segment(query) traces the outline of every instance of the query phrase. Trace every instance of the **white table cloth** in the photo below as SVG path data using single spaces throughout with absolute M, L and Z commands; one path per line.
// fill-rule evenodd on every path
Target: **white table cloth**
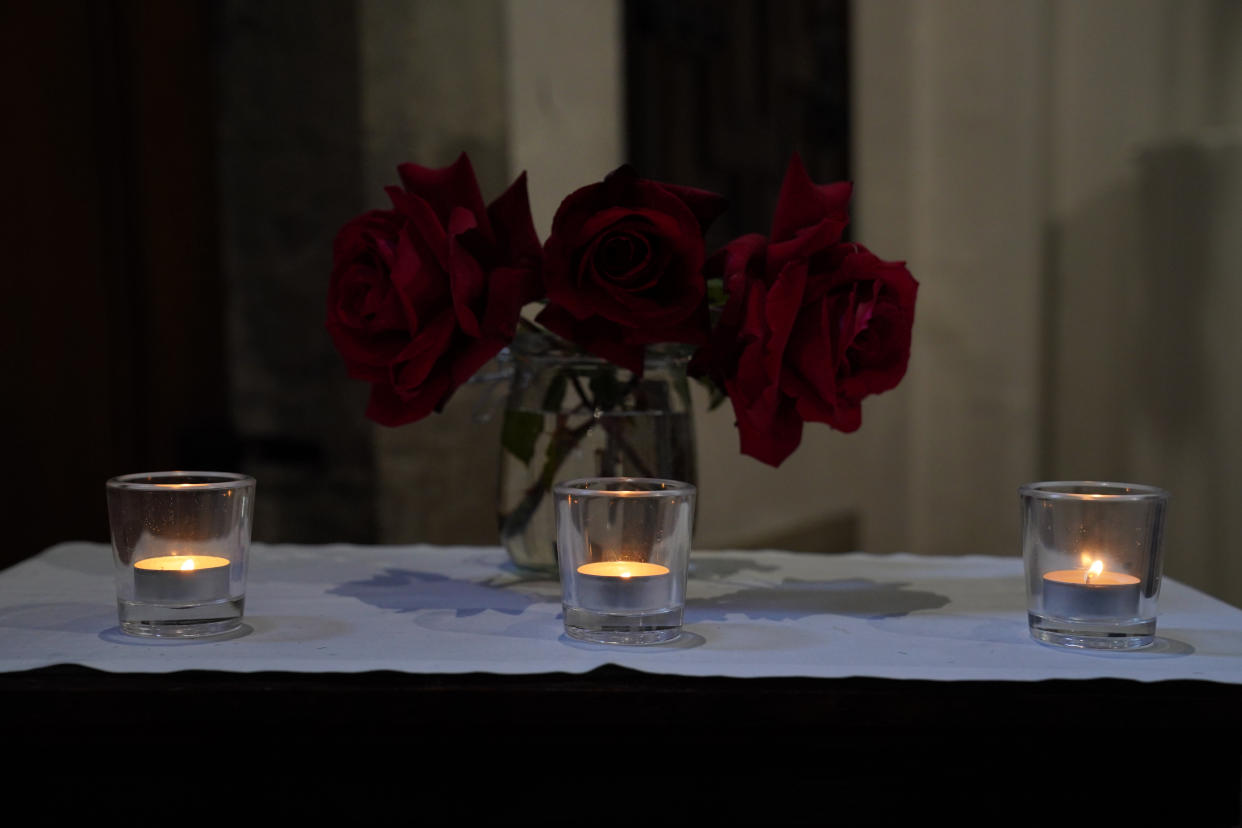
M 61 544 L 0 573 L 0 672 L 71 663 L 110 672 L 155 673 L 180 670 L 334 672 L 390 670 L 414 673 L 581 673 L 609 663 L 652 673 L 745 677 L 865 677 L 938 680 L 1015 680 L 1118 678 L 1145 681 L 1191 679 L 1242 684 L 1242 611 L 1167 578 L 1163 586 L 1157 644 L 1145 650 L 1124 653 L 1071 651 L 1039 644 L 1029 637 L 1020 558 L 846 555 L 829 556 L 771 551 L 693 552 L 684 637 L 675 644 L 644 648 L 586 645 L 563 635 L 558 581 L 532 579 L 514 570 L 499 547 L 254 545 L 252 551 L 243 635 L 195 642 L 148 640 L 123 635 L 117 625 L 111 556 L 107 545 L 76 542 Z

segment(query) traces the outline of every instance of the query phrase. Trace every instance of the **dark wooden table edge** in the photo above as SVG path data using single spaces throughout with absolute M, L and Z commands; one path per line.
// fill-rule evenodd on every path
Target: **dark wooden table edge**
M 856 726 L 936 726 L 926 715 L 933 711 L 943 727 L 990 727 L 996 724 L 1040 726 L 1108 710 L 1097 726 L 1134 716 L 1149 721 L 1150 729 L 1242 728 L 1242 684 L 1185 679 L 1150 681 L 1112 678 L 1023 681 L 898 679 L 867 677 L 830 678 L 690 676 L 646 672 L 610 664 L 582 673 L 503 674 L 499 673 L 410 673 L 389 670 L 360 672 L 219 671 L 191 670 L 160 673 L 116 673 L 73 664 L 62 664 L 0 674 L 0 698 L 22 697 L 71 702 L 110 694 L 151 693 L 236 699 L 254 704 L 281 692 L 328 699 L 346 694 L 367 696 L 374 704 L 417 697 L 425 712 L 441 704 L 459 708 L 473 701 L 508 699 L 507 704 L 482 706 L 475 721 L 522 725 L 515 711 L 542 709 L 552 718 L 580 704 L 593 704 L 606 697 L 615 705 L 639 705 L 655 720 L 695 724 L 696 713 L 709 706 L 762 701 L 734 723 L 738 727 L 764 726 L 781 721 Z
M 1121 824 L 1237 825 L 1242 809 L 1242 686 L 1194 680 L 1143 682 L 1119 679 L 1020 681 L 940 681 L 867 678 L 732 678 L 651 674 L 610 664 L 582 674 L 469 674 L 229 672 L 114 673 L 68 664 L 0 674 L 0 732 L 33 759 L 33 768 L 93 769 L 97 791 L 107 792 L 130 776 L 127 743 L 158 747 L 170 729 L 169 710 L 184 711 L 202 736 L 220 735 L 218 750 L 200 745 L 200 761 L 221 765 L 239 761 L 274 791 L 295 791 L 271 812 L 355 815 L 362 804 L 378 813 L 404 813 L 414 795 L 423 811 L 451 821 L 512 816 L 514 803 L 531 802 L 543 822 L 578 821 L 596 806 L 588 788 L 558 791 L 557 775 L 589 780 L 614 772 L 628 779 L 662 779 L 673 773 L 684 794 L 670 805 L 665 819 L 861 825 L 918 824 L 931 808 L 954 808 L 957 824 L 1049 825 L 1047 812 L 1028 807 L 1031 797 L 1061 775 L 1093 781 L 1118 773 L 1127 791 L 1152 794 L 1105 805 L 1086 789 L 1057 794 L 1074 815 L 1058 814 L 1055 824 Z M 599 822 L 634 822 L 633 808 L 620 801 Z M 1104 761 L 1083 760 L 1099 744 L 1108 745 Z

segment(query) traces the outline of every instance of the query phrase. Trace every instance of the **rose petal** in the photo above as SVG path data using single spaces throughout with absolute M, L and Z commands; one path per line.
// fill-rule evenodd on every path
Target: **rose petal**
M 463 208 L 454 208 L 450 216 L 449 233 L 449 276 L 454 310 L 462 330 L 472 338 L 482 336 L 474 307 L 482 298 L 486 289 L 486 281 L 483 269 L 462 243 L 461 239 L 467 233 L 477 228 L 476 218 Z
M 368 418 L 381 425 L 394 427 L 414 422 L 425 417 L 442 405 L 452 391 L 447 374 L 411 393 L 401 395 L 391 384 L 377 383 L 372 385 L 370 397 L 365 413 Z
M 606 320 L 594 319 L 587 321 L 578 319 L 562 307 L 549 304 L 537 316 L 535 321 L 562 338 L 580 345 L 589 352 L 640 375 L 644 372 L 645 345 L 625 343 L 625 330 Z
M 771 234 L 772 242 L 777 243 L 791 239 L 800 230 L 814 226 L 826 219 L 838 220 L 843 224 L 848 222 L 848 205 L 852 191 L 852 183 L 841 182 L 818 186 L 810 179 L 799 155 L 795 152 L 791 157 L 778 199 Z
M 802 299 L 807 277 L 805 262 L 794 261 L 786 266 L 766 293 L 763 318 L 763 328 L 769 333 L 765 353 L 765 369 L 774 382 L 779 377 L 787 343 L 802 306 Z
M 822 421 L 841 431 L 853 431 L 861 425 L 861 398 L 895 386 L 906 371 L 917 284 L 902 264 L 881 262 L 862 246 L 838 242 L 848 219 L 849 184 L 815 186 L 795 154 L 783 182 L 770 241 L 753 235 L 735 240 L 706 262 L 705 273 L 722 278 L 728 296 L 706 353 L 696 354 L 692 366 L 726 389 L 734 406 L 743 452 L 776 466 L 798 445 L 802 421 Z
M 420 257 L 411 238 L 403 232 L 398 240 L 396 257 L 389 277 L 405 316 L 405 324 L 409 331 L 417 331 L 434 309 L 438 309 L 447 298 L 447 280 L 434 261 L 427 261 Z
M 705 274 L 709 276 L 717 275 L 727 278 L 733 274 L 753 272 L 757 275 L 763 276 L 762 267 L 756 272 L 751 269 L 763 261 L 762 256 L 766 250 L 767 238 L 759 234 L 748 234 L 736 239 L 714 254 L 704 268 Z
M 391 368 L 391 382 L 401 393 L 411 393 L 429 380 L 439 361 L 448 349 L 456 329 L 456 320 L 448 307 L 422 327 L 396 357 Z
M 764 321 L 766 298 L 762 283 L 756 281 L 751 283 L 746 294 L 746 300 L 741 312 L 742 320 L 737 332 L 738 351 L 735 371 L 729 379 L 736 380 L 730 395 L 747 401 L 746 407 L 776 385 L 776 377 L 770 371 L 766 351 L 768 336 Z
M 507 263 L 535 265 L 541 260 L 543 249 L 533 224 L 528 198 L 526 176 L 524 171 L 486 210 L 492 225 L 497 247 L 505 253 L 504 258 Z M 531 302 L 542 294 L 541 285 L 536 295 L 531 296 Z
M 705 234 L 712 223 L 718 217 L 727 209 L 728 203 L 727 199 L 713 192 L 700 189 L 665 183 L 660 183 L 661 187 L 679 199 L 688 207 L 699 223 L 701 233 Z
M 441 226 L 448 227 L 453 208 L 462 208 L 474 215 L 481 229 L 488 238 L 492 238 L 491 227 L 473 168 L 467 154 L 463 152 L 450 166 L 434 169 L 408 163 L 399 165 L 397 169 L 405 190 L 426 202 L 439 220 Z
M 705 302 L 700 307 L 678 323 L 664 328 L 648 328 L 627 330 L 624 334 L 624 341 L 633 344 L 654 344 L 670 342 L 700 345 L 707 343 L 710 338 L 710 313 Z
M 537 284 L 537 272 L 527 267 L 499 267 L 492 271 L 489 277 L 487 302 L 481 326 L 485 338 L 503 338 L 506 342 L 512 339 L 516 332 L 516 326 L 523 307 L 529 302 Z
M 494 357 L 508 344 L 512 337 L 497 337 L 493 338 L 473 339 L 467 341 L 461 351 L 456 354 L 452 362 L 450 377 L 452 385 L 455 388 L 466 382 L 481 368 Z
M 373 383 L 368 416 L 388 426 L 414 421 L 443 406 L 454 390 L 513 337 L 523 303 L 540 295 L 538 268 L 542 252 L 530 218 L 524 175 L 519 177 L 501 197 L 484 210 L 472 168 L 464 154 L 452 165 L 439 171 L 408 164 L 399 168 L 405 189 L 387 188 L 394 207 L 391 211 L 371 211 L 346 224 L 334 242 L 334 264 L 326 325 L 351 374 Z
M 588 246 L 580 263 L 578 306 L 589 307 L 593 313 L 629 328 L 660 327 L 678 323 L 696 309 L 706 298 L 706 283 L 702 273 L 702 246 L 684 245 L 679 238 L 679 227 L 670 217 L 659 213 L 644 211 L 643 217 L 649 224 L 652 255 L 648 263 L 648 275 L 628 283 L 602 278 L 590 267 L 589 257 L 595 246 Z M 549 298 L 555 300 L 561 298 L 559 291 L 555 296 L 550 292 Z
M 782 263 L 799 258 L 809 258 L 815 253 L 838 243 L 846 226 L 846 222 L 835 218 L 827 218 L 814 225 L 797 231 L 791 238 L 770 244 L 767 250 L 767 264 L 769 274 L 778 271 Z
M 727 386 L 737 419 L 741 452 L 772 466 L 779 466 L 800 444 L 803 424 L 789 400 L 781 396 L 776 388 L 770 389 L 756 401 L 744 407 L 738 405 L 739 398 L 734 397 L 734 388 Z
M 652 246 L 644 236 L 636 233 L 618 230 L 602 238 L 587 254 L 594 264 L 594 270 L 614 285 L 639 290 L 652 287 L 659 282 L 649 265 L 652 257 Z
M 424 258 L 434 259 L 441 270 L 446 271 L 450 268 L 446 225 L 440 221 L 426 201 L 396 188 L 389 188 L 388 193 L 395 209 L 406 219 L 409 235 Z
M 782 376 L 782 387 L 801 402 L 803 395 L 816 398 L 810 403 L 818 409 L 828 409 L 836 394 L 836 375 L 839 362 L 836 339 L 833 335 L 833 321 L 829 303 L 821 301 L 805 308 L 790 333 L 787 349 L 788 353 Z M 796 378 L 799 383 L 796 393 L 786 382 L 787 378 Z

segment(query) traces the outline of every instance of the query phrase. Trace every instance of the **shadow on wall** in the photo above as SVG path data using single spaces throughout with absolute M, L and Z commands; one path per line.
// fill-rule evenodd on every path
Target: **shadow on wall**
M 1233 484 L 1237 469 L 1242 468 L 1242 385 L 1239 381 L 1242 347 L 1237 321 L 1242 314 L 1242 235 L 1242 129 L 1169 144 L 1144 152 L 1139 161 L 1142 248 L 1146 262 L 1147 302 L 1137 309 L 1131 331 L 1135 348 L 1132 406 L 1135 413 L 1133 454 L 1138 472 L 1157 475 L 1172 492 L 1166 569 L 1176 577 L 1182 572 L 1199 587 L 1242 605 L 1242 569 L 1230 553 L 1242 544 L 1242 532 L 1232 514 Z
M 1054 309 L 1049 339 L 1055 350 L 1044 382 L 1050 396 L 1047 475 L 1059 479 L 1104 478 L 1159 485 L 1173 493 L 1166 542 L 1166 573 L 1235 604 L 1242 604 L 1242 569 L 1223 551 L 1238 548 L 1242 535 L 1229 510 L 1231 471 L 1242 467 L 1242 445 L 1237 426 L 1242 420 L 1242 386 L 1237 382 L 1242 349 L 1236 321 L 1242 314 L 1242 241 L 1235 229 L 1242 225 L 1242 134 L 1220 135 L 1162 143 L 1137 155 L 1136 176 L 1089 201 L 1053 230 L 1052 258 L 1060 267 L 1048 305 Z
M 758 535 L 743 537 L 737 544 L 731 544 L 732 548 L 757 550 L 770 549 L 799 552 L 837 554 L 861 550 L 860 516 L 856 511 L 831 515 L 822 519 Z

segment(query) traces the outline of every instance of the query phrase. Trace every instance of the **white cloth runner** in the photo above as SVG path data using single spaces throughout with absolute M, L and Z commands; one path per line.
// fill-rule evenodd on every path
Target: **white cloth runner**
M 824 555 L 780 552 L 693 552 L 685 635 L 675 644 L 641 648 L 587 645 L 565 637 L 560 617 L 559 582 L 524 579 L 495 547 L 254 545 L 243 634 L 222 641 L 168 642 L 127 637 L 117 628 L 110 548 L 102 544 L 64 543 L 0 573 L 0 672 L 74 663 L 111 672 L 166 672 L 180 670 L 334 672 L 390 670 L 414 673 L 581 673 L 609 663 L 652 673 L 746 677 L 868 677 L 941 680 L 1016 680 L 1120 678 L 1144 681 L 1190 679 L 1242 684 L 1242 611 L 1167 578 L 1163 585 L 1157 644 L 1146 650 L 1122 653 L 1069 651 L 1038 644 L 1028 634 L 1020 558 Z

